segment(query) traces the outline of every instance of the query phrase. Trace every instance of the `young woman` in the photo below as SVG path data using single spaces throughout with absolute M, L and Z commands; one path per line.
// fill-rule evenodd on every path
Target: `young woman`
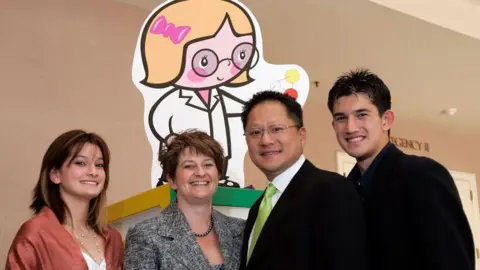
M 109 165 L 110 157 L 109 150 L 104 140 L 96 134 L 78 130 L 72 130 L 61 135 L 53 141 L 43 158 L 39 179 L 34 190 L 33 201 L 30 207 L 36 214 L 21 226 L 12 244 L 8 254 L 6 269 L 123 269 L 123 246 L 120 233 L 113 228 L 105 224 L 106 193 L 109 181 Z

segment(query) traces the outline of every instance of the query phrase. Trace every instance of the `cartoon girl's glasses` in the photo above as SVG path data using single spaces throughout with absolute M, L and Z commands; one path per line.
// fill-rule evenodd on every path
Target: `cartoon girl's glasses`
M 202 77 L 206 77 L 210 76 L 216 72 L 220 63 L 225 60 L 230 60 L 237 69 L 242 70 L 249 65 L 256 51 L 257 51 L 251 43 L 244 42 L 236 46 L 233 51 L 230 59 L 228 58 L 219 60 L 218 55 L 213 51 L 209 49 L 203 49 L 197 52 L 194 56 L 192 60 L 192 68 L 196 74 Z

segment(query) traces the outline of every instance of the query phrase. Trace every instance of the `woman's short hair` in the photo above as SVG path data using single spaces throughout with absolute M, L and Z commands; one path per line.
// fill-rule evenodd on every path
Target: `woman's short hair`
M 189 129 L 175 136 L 168 145 L 159 150 L 159 161 L 165 174 L 175 179 L 175 173 L 178 165 L 179 159 L 184 150 L 189 149 L 192 153 L 201 154 L 213 158 L 219 174 L 222 175 L 224 168 L 225 162 L 223 149 L 219 143 L 206 133 L 193 129 Z
M 99 234 L 103 235 L 103 228 L 106 222 L 106 192 L 109 182 L 109 173 L 110 151 L 105 141 L 98 135 L 94 133 L 88 133 L 82 130 L 72 130 L 62 134 L 55 139 L 48 148 L 43 158 L 39 178 L 33 193 L 33 200 L 30 207 L 37 215 L 43 207 L 47 207 L 51 209 L 61 223 L 65 222 L 66 212 L 70 213 L 65 203 L 61 197 L 59 184 L 52 182 L 50 178 L 50 173 L 52 169 L 57 170 L 61 169 L 65 162 L 70 166 L 75 156 L 82 150 L 84 145 L 88 143 L 98 146 L 102 153 L 103 157 L 103 166 L 105 173 L 105 181 L 103 189 L 98 196 L 90 201 L 87 224 L 95 230 Z

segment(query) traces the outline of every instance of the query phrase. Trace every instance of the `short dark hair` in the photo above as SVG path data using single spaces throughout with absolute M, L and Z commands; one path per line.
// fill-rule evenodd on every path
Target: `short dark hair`
M 359 69 L 353 70 L 346 73 L 339 77 L 329 92 L 328 99 L 328 107 L 331 113 L 333 112 L 334 103 L 340 98 L 344 96 L 356 95 L 357 94 L 362 93 L 367 95 L 378 110 L 380 115 L 383 115 L 387 110 L 391 109 L 391 100 L 390 91 L 383 81 L 375 74 L 366 69 L 361 68 Z
M 257 105 L 269 101 L 274 101 L 282 103 L 285 107 L 287 111 L 289 117 L 294 120 L 299 128 L 303 127 L 303 113 L 301 105 L 294 99 L 288 95 L 277 91 L 268 90 L 256 93 L 244 106 L 241 114 L 241 118 L 243 125 L 244 130 L 245 130 L 250 112 Z
M 88 133 L 83 130 L 71 130 L 60 135 L 51 143 L 43 157 L 39 178 L 33 193 L 33 199 L 30 207 L 37 215 L 43 207 L 48 207 L 53 211 L 60 223 L 64 224 L 65 220 L 66 211 L 70 211 L 61 197 L 59 184 L 53 183 L 50 178 L 51 169 L 60 170 L 65 163 L 70 166 L 75 156 L 82 150 L 84 145 L 88 143 L 98 146 L 102 152 L 103 160 L 103 167 L 105 174 L 105 181 L 103 189 L 98 196 L 90 201 L 87 222 L 96 232 L 102 235 L 106 220 L 106 204 L 107 202 L 106 195 L 109 182 L 109 174 L 110 152 L 106 142 L 98 135 L 94 133 Z
M 209 135 L 207 133 L 193 129 L 189 129 L 182 132 L 175 136 L 169 144 L 164 146 L 160 150 L 158 159 L 165 174 L 170 176 L 175 180 L 175 174 L 178 164 L 181 155 L 186 148 L 193 152 L 201 154 L 213 158 L 219 174 L 222 175 L 224 169 L 225 161 L 223 149 L 221 145 Z

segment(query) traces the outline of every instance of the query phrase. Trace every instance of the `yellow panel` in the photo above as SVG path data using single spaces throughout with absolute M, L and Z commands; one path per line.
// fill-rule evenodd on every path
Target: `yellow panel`
M 163 185 L 156 188 L 139 194 L 124 200 L 108 206 L 107 211 L 108 216 L 107 221 L 109 223 L 152 208 L 157 207 L 164 208 L 169 205 L 170 201 L 170 185 Z

